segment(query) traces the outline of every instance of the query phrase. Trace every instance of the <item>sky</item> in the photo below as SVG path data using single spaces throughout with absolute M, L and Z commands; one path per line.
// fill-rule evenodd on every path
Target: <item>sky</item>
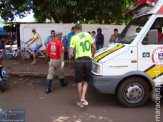
M 34 20 L 33 14 L 34 16 L 33 12 L 29 12 L 31 13 L 29 14 L 25 17 L 21 19 L 19 17 L 15 17 L 15 20 L 12 22 L 34 22 L 35 18 Z M 0 27 L 3 27 L 5 24 L 2 23 L 3 21 L 0 16 Z
M 29 14 L 25 17 L 21 19 L 18 17 L 15 18 L 14 22 L 33 22 L 34 20 L 33 16 L 33 12 L 29 12 L 31 13 Z

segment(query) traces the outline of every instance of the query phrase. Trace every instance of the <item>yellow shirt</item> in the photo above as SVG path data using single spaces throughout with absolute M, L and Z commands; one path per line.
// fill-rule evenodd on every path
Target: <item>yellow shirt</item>
M 75 48 L 76 48 L 76 54 L 75 58 L 83 57 L 86 56 L 92 58 L 91 47 L 91 45 L 93 42 L 92 38 L 89 33 L 85 32 L 81 32 L 77 34 L 72 37 L 70 43 L 70 47 Z
M 42 41 L 40 35 L 38 33 L 34 33 L 36 34 L 33 34 L 32 39 L 37 39 L 35 40 L 36 44 L 41 45 L 42 43 Z

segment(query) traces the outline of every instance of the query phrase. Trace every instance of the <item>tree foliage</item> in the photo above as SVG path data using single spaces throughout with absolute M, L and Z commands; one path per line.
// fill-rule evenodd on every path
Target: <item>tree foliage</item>
M 0 10 L 1 8 L 0 14 L 2 18 L 3 19 L 7 21 L 12 21 L 14 20 L 14 16 L 17 15 L 21 18 L 28 14 L 32 9 L 35 17 L 38 22 L 46 22 L 47 19 L 52 22 L 53 21 L 56 23 L 75 23 L 78 21 L 82 21 L 80 22 L 85 23 L 114 24 L 122 24 L 127 23 L 131 16 L 124 14 L 124 9 L 125 9 L 134 2 L 137 0 L 24 0 L 1 0 L 0 5 Z

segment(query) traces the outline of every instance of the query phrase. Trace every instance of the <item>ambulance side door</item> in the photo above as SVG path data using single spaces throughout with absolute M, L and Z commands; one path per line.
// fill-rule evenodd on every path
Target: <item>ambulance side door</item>
M 160 16 L 157 16 L 147 33 L 143 39 L 143 40 L 138 43 L 138 70 L 146 73 L 154 80 L 155 84 L 156 85 L 163 84 L 163 17 L 162 15 L 158 15 Z

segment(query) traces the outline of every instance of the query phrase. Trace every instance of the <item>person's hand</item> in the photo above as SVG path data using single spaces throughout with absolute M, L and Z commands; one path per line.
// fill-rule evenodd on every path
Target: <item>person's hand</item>
M 64 61 L 62 61 L 61 64 L 61 69 L 65 68 L 64 67 Z

